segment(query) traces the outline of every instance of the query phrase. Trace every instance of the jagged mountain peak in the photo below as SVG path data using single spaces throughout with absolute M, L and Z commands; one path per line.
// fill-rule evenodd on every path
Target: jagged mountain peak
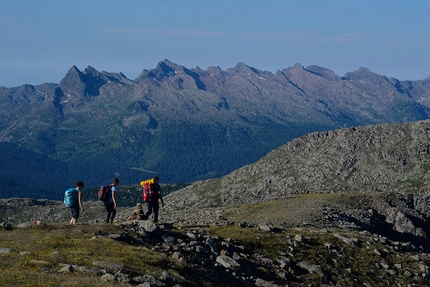
M 330 70 L 319 66 L 313 65 L 306 67 L 306 70 L 322 77 L 328 80 L 333 81 L 341 81 L 341 78 L 334 73 L 334 72 Z
M 86 74 L 88 74 L 96 76 L 100 75 L 100 72 L 93 67 L 92 66 L 88 66 L 84 71 L 83 73 Z
M 227 75 L 227 73 L 218 66 L 211 66 L 207 68 L 206 73 L 207 75 L 212 77 L 212 78 L 220 80 L 225 79 L 225 78 Z
M 81 72 L 77 66 L 75 65 L 73 65 L 69 70 L 68 72 L 79 72 L 80 73 Z
M 136 82 L 140 82 L 147 78 L 153 78 L 159 81 L 166 77 L 171 77 L 175 75 L 175 68 L 180 67 L 182 66 L 180 66 L 175 64 L 166 59 L 164 61 L 160 61 L 157 65 L 155 69 L 149 69 L 151 70 L 144 69 L 137 79 L 136 77 Z
M 162 69 L 164 73 L 165 76 L 170 77 L 174 76 L 185 77 L 190 76 L 194 78 L 199 77 L 196 75 L 200 74 L 204 74 L 206 72 L 198 67 L 194 68 L 187 68 L 181 65 L 175 63 L 167 59 L 164 60 L 157 65 L 157 68 Z
M 151 78 L 164 83 L 171 86 L 176 89 L 191 88 L 195 89 L 196 88 L 204 90 L 207 87 L 203 84 L 200 79 L 200 75 L 206 73 L 200 69 L 188 69 L 182 66 L 165 59 L 165 60 L 158 63 L 156 69 L 147 70 L 143 70 L 140 76 L 135 80 L 138 84 L 146 79 Z
M 386 80 L 386 77 L 377 74 L 364 67 L 360 67 L 359 69 L 353 72 L 349 72 L 345 74 L 344 78 L 345 78 L 351 81 L 358 81 L 366 83 L 376 83 L 378 84 Z
M 305 70 L 305 69 L 300 63 L 296 63 L 292 68 L 293 69 L 301 70 Z
M 84 71 L 85 76 L 86 75 L 87 79 L 91 81 L 90 77 L 95 79 L 92 79 L 98 81 L 100 86 L 109 82 L 110 82 L 131 83 L 132 81 L 126 77 L 123 73 L 111 73 L 104 71 L 100 72 L 91 66 L 88 66 Z
M 173 63 L 168 60 L 164 60 L 164 61 L 158 63 L 156 69 L 160 71 L 161 71 L 163 76 L 171 76 L 175 75 L 176 72 L 174 71 L 177 70 L 179 68 L 184 68 L 181 66 L 177 65 Z
M 242 62 L 240 62 L 233 68 L 227 69 L 227 72 L 232 73 L 254 73 L 259 74 L 263 72 L 253 67 L 249 66 Z
M 60 82 L 59 85 L 64 94 L 74 94 L 81 95 L 85 89 L 85 86 L 83 82 L 84 75 L 74 64 L 69 70 Z
M 172 69 L 175 70 L 183 70 L 184 68 L 184 66 L 177 64 L 167 59 L 164 59 L 163 61 L 158 64 L 161 64 L 162 63 L 166 65 Z
M 65 77 L 61 80 L 59 85 L 64 95 L 74 95 L 79 97 L 84 96 L 94 96 L 99 94 L 98 90 L 107 80 L 100 78 L 100 72 L 90 66 L 89 66 L 82 72 L 74 65 L 67 73 Z
M 66 81 L 71 78 L 81 77 L 82 73 L 83 74 L 74 64 L 68 71 L 61 81 L 60 82 L 61 85 L 61 82 L 66 80 Z
M 282 73 L 288 76 L 304 72 L 306 72 L 305 68 L 299 63 L 296 63 L 293 67 L 289 67 L 282 70 Z
M 175 63 L 167 59 L 161 61 L 157 64 L 156 68 L 152 70 L 151 71 L 155 74 L 162 77 L 171 77 L 176 75 L 177 74 L 187 73 L 187 71 L 191 71 L 190 70 L 181 65 Z
M 224 73 L 224 71 L 218 66 L 211 66 L 209 67 L 208 67 L 206 71 L 209 73 Z
M 320 76 L 321 77 L 332 82 L 333 81 L 337 81 L 341 79 L 330 70 L 314 65 L 308 66 L 307 68 L 303 67 L 300 63 L 296 63 L 293 67 L 290 67 L 282 70 L 282 73 L 293 81 L 300 85 L 309 84 L 311 85 L 317 81 L 321 80 Z
M 130 80 L 123 74 L 121 73 L 116 74 L 110 73 L 104 71 L 100 72 L 91 66 L 88 66 L 83 72 L 79 70 L 76 66 L 72 66 L 67 73 L 64 78 L 60 81 L 59 85 L 64 94 L 73 94 L 79 96 L 96 96 L 100 94 L 100 88 L 104 85 L 111 82 L 115 82 L 131 84 L 134 82 Z

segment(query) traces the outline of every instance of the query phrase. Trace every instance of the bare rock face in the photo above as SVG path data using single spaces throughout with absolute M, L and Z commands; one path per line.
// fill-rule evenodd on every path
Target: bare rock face
M 378 192 L 385 191 L 402 193 L 409 192 L 414 193 L 420 190 L 429 190 L 430 143 L 430 121 L 421 121 L 407 124 L 388 124 L 373 126 L 366 126 L 323 132 L 312 133 L 293 140 L 273 151 L 255 163 L 242 167 L 219 179 L 197 182 L 171 195 L 171 199 L 178 203 L 181 207 L 194 206 L 201 208 L 215 206 L 228 206 L 236 204 L 268 201 L 303 193 Z

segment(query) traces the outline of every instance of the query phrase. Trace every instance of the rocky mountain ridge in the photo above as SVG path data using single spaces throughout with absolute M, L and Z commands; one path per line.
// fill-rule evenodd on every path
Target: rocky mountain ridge
M 56 182 L 46 179 L 46 190 L 37 191 L 51 194 L 48 198 L 57 199 L 62 195 L 56 192 L 63 181 L 70 185 L 78 178 L 91 186 L 98 185 L 107 178 L 120 177 L 129 184 L 158 174 L 167 182 L 188 182 L 222 176 L 238 168 L 256 161 L 267 153 L 293 139 L 313 131 L 325 131 L 346 127 L 393 122 L 407 122 L 428 119 L 429 107 L 430 81 L 402 81 L 375 74 L 363 67 L 340 78 L 328 69 L 315 66 L 304 67 L 299 64 L 273 73 L 256 69 L 241 63 L 224 71 L 217 67 L 210 67 L 205 71 L 197 67 L 191 70 L 165 59 L 153 69 L 143 71 L 137 79 L 131 80 L 120 73 L 99 72 L 91 66 L 82 71 L 73 66 L 58 84 L 24 85 L 14 88 L 0 88 L 0 141 L 13 143 L 16 165 L 24 165 L 31 152 L 36 152 L 47 158 L 62 162 L 67 174 Z M 20 186 L 23 178 L 16 172 L 7 175 L 16 186 Z M 38 174 L 43 174 L 35 164 L 32 169 Z M 20 196 L 21 188 L 17 188 L 14 196 Z

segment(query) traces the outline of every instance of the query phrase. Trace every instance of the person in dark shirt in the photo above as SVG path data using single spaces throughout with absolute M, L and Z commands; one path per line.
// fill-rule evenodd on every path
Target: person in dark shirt
M 152 213 L 153 212 L 154 223 L 158 222 L 159 206 L 159 201 L 157 200 L 161 200 L 162 205 L 164 208 L 164 204 L 161 192 L 161 188 L 158 182 L 159 182 L 159 177 L 157 176 L 155 177 L 154 178 L 154 183 L 150 185 L 150 198 L 148 202 L 147 203 L 147 211 L 145 215 L 146 218 L 150 218 L 149 217 Z
M 119 183 L 119 179 L 115 178 L 116 179 L 113 179 L 109 192 L 109 197 L 108 201 L 105 202 L 105 205 L 107 213 L 106 220 L 105 218 L 106 223 L 113 223 L 116 213 L 117 206 L 115 192 L 117 187 Z

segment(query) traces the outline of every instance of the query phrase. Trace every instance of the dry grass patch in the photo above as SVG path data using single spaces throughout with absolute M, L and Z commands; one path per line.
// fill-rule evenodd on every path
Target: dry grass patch
M 357 195 L 353 194 L 342 195 L 340 194 L 298 194 L 287 198 L 266 202 L 262 202 L 251 204 L 244 204 L 239 206 L 229 207 L 225 208 L 226 212 L 222 215 L 232 221 L 240 222 L 247 221 L 257 223 L 270 222 L 276 225 L 287 227 L 301 226 L 305 223 L 310 223 L 315 219 L 323 216 L 321 206 L 330 206 L 334 207 L 342 205 L 342 206 L 356 204 L 356 199 Z
M 102 282 L 98 276 L 76 272 L 64 274 L 58 272 L 62 264 L 85 266 L 91 268 L 97 268 L 93 265 L 94 261 L 107 262 L 129 267 L 134 273 L 142 275 L 147 274 L 153 275 L 157 278 L 165 271 L 171 269 L 173 274 L 179 274 L 183 267 L 175 261 L 168 258 L 164 255 L 140 246 L 134 246 L 103 237 L 94 237 L 93 233 L 98 230 L 107 233 L 120 233 L 124 231 L 115 225 L 53 225 L 53 226 L 24 229 L 2 230 L 0 234 L 0 248 L 7 248 L 12 251 L 2 255 L 0 262 L 0 286 L 105 286 L 116 285 Z

